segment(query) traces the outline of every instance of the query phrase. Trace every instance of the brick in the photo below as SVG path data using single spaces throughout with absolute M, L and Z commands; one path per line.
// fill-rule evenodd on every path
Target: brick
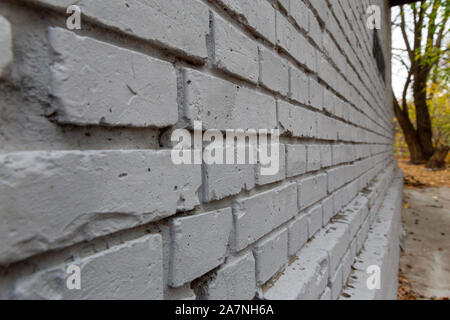
M 241 21 L 246 24 L 249 28 L 255 31 L 272 43 L 275 43 L 275 10 L 268 1 L 264 0 L 245 1 L 235 0 L 218 0 L 221 4 L 224 7 L 238 15 Z
M 285 171 L 285 162 L 286 164 L 285 155 L 285 144 L 279 144 L 277 145 L 271 145 L 270 149 L 271 148 L 278 148 L 278 152 L 279 156 L 272 159 L 271 168 L 277 169 L 276 162 L 278 162 L 278 170 L 276 174 L 270 175 L 262 175 L 261 172 L 262 167 L 270 167 L 268 166 L 264 166 L 260 164 L 256 167 L 256 185 L 264 185 L 276 182 L 283 180 L 286 176 Z
M 92 22 L 144 40 L 148 40 L 158 45 L 178 51 L 187 56 L 199 60 L 207 59 L 206 36 L 209 31 L 209 16 L 208 7 L 198 0 L 172 0 L 164 1 L 154 0 L 129 2 L 127 6 L 120 2 L 112 2 L 108 0 L 81 0 L 76 3 L 80 8 L 83 16 L 88 18 Z M 64 11 L 74 2 L 70 0 L 38 0 L 39 2 Z
M 306 64 L 306 55 L 304 53 L 307 48 L 307 41 L 305 37 L 301 35 L 289 21 L 281 14 L 278 11 L 276 14 L 276 29 L 277 45 L 284 49 L 288 53 L 301 64 Z
M 278 111 L 278 118 L 280 133 L 281 134 L 289 135 L 295 137 L 315 137 L 317 130 L 316 118 L 316 114 L 313 112 L 304 108 L 296 106 L 280 100 L 277 101 Z
M 298 101 L 299 103 L 306 104 L 308 103 L 309 93 L 309 83 L 307 75 L 302 71 L 291 65 L 289 69 L 290 77 L 290 82 L 289 97 L 294 100 Z
M 259 83 L 268 88 L 284 95 L 287 95 L 289 91 L 289 76 L 287 62 L 278 56 L 267 49 L 259 48 L 259 60 L 260 66 Z
M 283 229 L 258 243 L 253 250 L 256 264 L 256 279 L 258 285 L 262 285 L 280 270 L 285 263 L 287 263 L 288 257 L 288 234 L 287 229 Z
M 322 114 L 318 114 L 317 117 L 317 137 L 321 139 L 328 140 L 337 140 L 337 122 L 336 120 Z
M 315 233 L 321 229 L 322 225 L 322 216 L 323 214 L 321 205 L 317 205 L 310 209 L 309 209 L 307 213 L 306 212 L 308 223 L 308 238 L 311 238 Z
M 307 150 L 307 172 L 319 170 L 321 167 L 321 146 L 319 145 L 308 145 L 306 146 Z
M 48 300 L 63 299 L 103 299 L 163 299 L 163 271 L 162 242 L 160 234 L 152 234 L 108 249 L 87 257 L 64 265 L 42 270 L 20 279 L 15 285 L 12 295 L 13 299 L 44 299 Z M 67 269 L 71 264 L 80 267 L 80 290 L 70 290 L 65 286 L 68 276 Z
M 310 77 L 309 80 L 309 103 L 312 107 L 317 109 L 322 110 L 323 106 L 323 101 L 324 89 L 322 85 L 318 83 L 315 79 Z
M 314 241 L 311 242 L 311 250 L 317 251 L 322 249 L 328 253 L 329 261 L 329 275 L 334 275 L 338 268 L 342 259 L 346 252 L 350 244 L 351 240 L 348 231 L 348 225 L 340 223 L 332 223 L 315 235 Z
M 214 24 L 214 65 L 219 69 L 221 69 L 248 80 L 252 82 L 257 82 L 258 78 L 258 48 L 255 41 L 254 42 L 237 29 L 218 16 L 214 14 Z
M 308 244 L 298 253 L 298 259 L 289 264 L 278 279 L 264 294 L 264 299 L 269 300 L 310 300 L 317 299 L 325 289 L 327 285 L 328 275 L 328 257 L 326 251 L 311 249 Z
M 289 256 L 295 255 L 300 249 L 304 246 L 308 239 L 308 218 L 305 214 L 300 216 L 296 217 L 293 221 L 289 223 L 288 228 L 288 252 Z
M 266 191 L 247 198 L 241 199 L 236 201 L 233 206 L 234 223 L 235 231 L 234 240 L 235 238 L 234 246 L 236 250 L 241 250 L 245 248 L 250 244 L 254 242 L 289 220 L 297 214 L 297 187 L 295 183 L 289 183 L 289 184 Z
M 169 275 L 169 284 L 173 287 L 178 287 L 208 272 L 224 262 L 232 225 L 232 216 L 230 207 L 214 211 L 186 217 L 182 217 L 174 219 L 171 224 L 171 257 Z
M 324 168 L 331 166 L 332 166 L 332 149 L 331 145 L 322 145 L 320 146 L 321 160 L 321 167 Z
M 343 276 L 342 265 L 340 265 L 334 275 L 330 278 L 329 285 L 331 292 L 331 300 L 337 300 L 341 293 L 343 286 Z
M 336 167 L 338 168 L 334 168 L 327 170 L 328 182 L 327 181 L 328 188 L 328 192 L 332 192 L 339 188 L 345 184 L 345 177 L 344 175 L 345 167 Z
M 50 45 L 56 54 L 56 61 L 51 67 L 51 92 L 55 99 L 56 118 L 58 122 L 82 125 L 99 125 L 145 127 L 149 126 L 164 127 L 175 124 L 178 120 L 177 92 L 176 75 L 174 67 L 169 63 L 87 37 L 81 37 L 72 32 L 59 28 L 49 28 Z
M 195 70 L 184 69 L 184 82 L 186 87 L 185 106 L 186 116 L 192 125 L 194 120 L 201 121 L 204 129 L 215 129 L 219 130 L 236 129 L 274 129 L 276 126 L 276 106 L 274 98 L 234 84 L 230 82 L 208 75 L 202 73 Z
M 202 299 L 215 300 L 250 300 L 255 296 L 256 290 L 255 265 L 255 261 L 251 252 L 241 256 L 228 258 L 226 263 L 221 266 L 217 271 L 212 281 L 201 288 L 206 292 Z
M 116 151 L 46 151 L 20 152 L 0 155 L 0 182 L 0 217 L 3 222 L 0 226 L 0 264 L 9 263 L 48 250 L 58 248 L 138 225 L 164 218 L 182 210 L 190 210 L 199 204 L 197 192 L 201 184 L 201 171 L 199 165 L 174 165 L 171 160 L 171 151 L 156 151 L 118 150 Z
M 303 1 L 292 0 L 291 2 L 290 0 L 290 6 L 289 13 L 295 21 L 300 28 L 307 32 L 309 31 L 308 14 L 309 9 L 308 9 Z
M 255 170 L 253 165 L 240 165 L 215 164 L 204 166 L 206 180 L 204 185 L 205 191 L 203 200 L 209 202 L 209 201 L 218 200 L 237 194 L 244 190 L 249 190 L 253 188 L 255 184 Z
M 322 226 L 326 226 L 334 215 L 335 215 L 334 205 L 333 196 L 329 196 L 321 202 L 322 207 L 323 211 L 322 222 Z
M 286 176 L 291 177 L 303 174 L 306 172 L 307 156 L 307 150 L 305 145 L 290 145 L 285 145 L 286 149 Z
M 0 16 L 0 77 L 2 74 L 4 69 L 11 63 L 13 59 L 12 42 L 12 38 L 11 27 L 9 21 L 2 16 Z
M 326 197 L 327 193 L 327 175 L 322 173 L 311 177 L 304 178 L 298 181 L 299 203 L 299 208 L 302 209 L 308 207 L 313 204 Z
M 322 46 L 322 41 L 323 33 L 318 21 L 317 20 L 315 16 L 312 12 L 311 10 L 307 9 L 306 14 L 307 15 L 309 19 L 309 23 L 308 34 L 313 40 L 320 49 Z M 299 2 L 301 1 L 296 1 Z
M 312 45 L 309 41 L 305 41 L 304 44 L 304 50 L 306 57 L 306 62 L 305 62 L 308 69 L 313 72 L 316 73 L 318 68 L 318 57 L 319 53 Z
M 255 185 L 255 164 L 225 164 L 226 156 L 226 149 L 223 149 L 224 160 L 223 164 L 203 164 L 203 201 L 210 202 L 208 201 L 219 200 L 239 193 L 243 190 L 251 190 Z

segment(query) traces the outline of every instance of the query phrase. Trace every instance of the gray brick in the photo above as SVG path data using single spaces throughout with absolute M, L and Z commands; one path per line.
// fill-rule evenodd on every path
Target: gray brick
M 218 266 L 224 262 L 232 225 L 231 208 L 227 208 L 214 211 L 186 217 L 177 218 L 172 221 L 171 228 L 171 256 L 169 276 L 169 285 L 176 287 L 193 280 Z
M 258 285 L 262 285 L 279 271 L 286 262 L 287 264 L 288 256 L 288 234 L 287 229 L 283 229 L 278 232 L 263 240 L 256 245 L 253 251 L 254 253 L 256 264 L 256 279 Z
M 283 272 L 279 279 L 264 293 L 264 299 L 271 300 L 308 300 L 317 299 L 325 289 L 327 285 L 328 275 L 328 256 L 326 251 L 311 249 L 308 244 L 298 253 L 298 259 L 289 264 Z
M 116 151 L 50 151 L 18 152 L 0 156 L 0 161 L 3 165 L 0 169 L 0 216 L 3 222 L 0 226 L 0 264 L 12 262 L 43 251 L 57 248 L 163 218 L 172 215 L 177 211 L 193 209 L 199 203 L 197 192 L 201 184 L 201 173 L 199 165 L 173 165 L 170 151 L 152 151 L 118 150 Z
M 255 261 L 251 252 L 238 257 L 232 257 L 228 258 L 226 263 L 221 266 L 217 271 L 213 280 L 203 287 L 206 293 L 202 299 L 217 300 L 250 300 L 255 296 L 256 290 Z
M 291 65 L 289 69 L 290 77 L 290 85 L 289 94 L 290 98 L 299 102 L 299 103 L 306 104 L 309 102 L 309 85 L 308 76 L 302 71 L 295 67 L 296 66 Z
M 236 250 L 241 250 L 245 248 L 250 244 L 254 242 L 289 220 L 297 214 L 297 187 L 295 183 L 289 183 L 289 184 L 263 192 L 247 198 L 237 200 L 233 206 L 233 210 L 235 231 L 235 241 L 234 245 Z
M 307 172 L 319 170 L 321 167 L 321 146 L 319 145 L 307 145 Z
M 316 117 L 316 113 L 304 108 L 296 106 L 280 100 L 279 99 L 277 103 L 278 109 L 278 118 L 280 130 L 280 134 L 290 135 L 294 137 L 315 137 L 317 130 Z
M 12 295 L 14 299 L 76 299 L 163 299 L 163 265 L 161 236 L 157 234 L 152 234 L 108 249 L 82 259 L 53 268 L 41 270 L 19 280 L 16 284 Z M 69 290 L 66 286 L 66 282 L 69 275 L 66 271 L 69 265 L 75 265 L 80 267 L 80 290 Z
M 302 209 L 308 207 L 313 204 L 326 197 L 327 193 L 327 175 L 322 173 L 311 177 L 304 178 L 298 181 L 299 203 L 299 208 Z
M 306 212 L 308 223 L 308 238 L 311 238 L 315 233 L 321 229 L 322 225 L 322 216 L 323 214 L 321 205 L 317 205 L 310 209 L 309 209 L 307 213 Z
M 307 150 L 305 145 L 291 145 L 287 144 L 289 145 L 285 145 L 286 149 L 286 176 L 291 177 L 303 174 L 306 172 L 307 156 Z
M 285 154 L 285 144 L 279 144 L 277 145 L 272 145 L 271 148 L 278 148 L 279 158 L 278 156 L 278 160 L 275 156 L 271 165 L 275 170 L 276 168 L 275 161 L 278 161 L 278 170 L 276 174 L 270 175 L 261 175 L 261 167 L 269 167 L 258 164 L 256 168 L 256 185 L 264 185 L 276 182 L 283 180 L 286 176 L 285 169 L 286 160 L 285 159 L 286 155 Z
M 255 31 L 264 37 L 272 43 L 275 43 L 275 10 L 268 1 L 264 0 L 243 1 L 239 0 L 218 0 L 224 7 L 242 17 L 242 21 Z
M 293 221 L 289 223 L 288 228 L 288 250 L 289 256 L 295 255 L 300 249 L 304 246 L 308 239 L 308 217 L 305 215 L 301 215 L 297 217 Z
M 240 31 L 217 15 L 214 15 L 214 65 L 218 68 L 229 72 L 252 82 L 257 82 L 258 78 L 258 48 L 255 41 L 254 42 Z
M 230 82 L 193 70 L 184 69 L 184 81 L 186 88 L 185 104 L 187 118 L 192 122 L 195 120 L 202 121 L 204 129 L 215 129 L 219 130 L 234 129 L 274 129 L 276 126 L 276 106 L 274 98 L 234 84 Z
M 154 0 L 129 2 L 127 6 L 120 2 L 114 2 L 107 0 L 81 0 L 76 3 L 80 8 L 83 16 L 88 17 L 90 21 L 141 39 L 150 41 L 163 47 L 167 47 L 181 52 L 190 57 L 203 60 L 207 58 L 206 37 L 209 31 L 209 16 L 208 7 L 199 0 L 170 0 L 164 1 Z M 68 6 L 73 4 L 73 0 L 38 0 L 38 2 L 57 8 L 65 12 Z
M 50 43 L 56 54 L 56 61 L 51 67 L 51 91 L 55 99 L 56 118 L 59 122 L 82 125 L 106 124 L 112 126 L 122 126 L 145 127 L 150 126 L 163 127 L 175 124 L 178 119 L 176 76 L 174 67 L 169 63 L 87 37 L 81 37 L 72 32 L 59 28 L 49 28 Z M 105 55 L 110 58 L 104 60 Z
M 266 49 L 259 47 L 259 58 L 260 68 L 259 83 L 272 90 L 282 94 L 287 95 L 289 91 L 289 76 L 287 64 L 283 59 L 272 52 Z

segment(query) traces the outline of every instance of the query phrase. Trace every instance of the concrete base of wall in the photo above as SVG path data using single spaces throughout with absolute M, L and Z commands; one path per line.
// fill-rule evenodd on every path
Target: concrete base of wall
M 298 252 L 279 276 L 265 286 L 260 294 L 261 298 L 271 300 L 303 300 L 320 299 L 324 300 L 349 299 L 396 299 L 397 293 L 397 282 L 400 248 L 402 196 L 403 181 L 401 172 L 396 165 L 390 165 L 375 179 L 373 184 L 360 194 L 347 208 L 333 218 L 326 228 L 315 234 L 313 238 Z M 379 275 L 379 289 L 371 290 L 367 284 L 369 278 L 373 280 L 374 268 Z
M 397 299 L 398 272 L 400 249 L 401 221 L 403 182 L 401 170 L 397 170 L 392 183 L 387 191 L 382 205 L 370 229 L 362 250 L 356 258 L 352 272 L 344 289 L 343 294 L 340 299 L 350 299 L 363 300 L 372 299 L 380 300 Z M 367 272 L 367 268 L 372 265 L 379 266 L 381 273 L 381 284 L 379 289 L 372 290 L 368 288 L 367 281 L 370 276 Z

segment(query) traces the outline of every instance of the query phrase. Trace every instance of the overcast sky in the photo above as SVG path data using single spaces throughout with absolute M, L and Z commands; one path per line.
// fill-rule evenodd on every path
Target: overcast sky
M 400 52 L 393 49 L 400 48 L 405 49 L 405 46 L 403 38 L 401 34 L 400 28 L 393 27 L 392 32 L 392 46 L 393 50 L 392 67 L 392 84 L 394 92 L 397 98 L 401 98 L 402 94 L 407 75 L 407 71 L 398 60 L 394 58 L 394 54 L 400 54 Z M 400 13 L 399 7 L 394 7 L 391 12 L 392 20 Z M 406 54 L 403 54 L 403 60 L 408 63 L 408 58 Z M 408 16 L 405 17 L 408 19 Z

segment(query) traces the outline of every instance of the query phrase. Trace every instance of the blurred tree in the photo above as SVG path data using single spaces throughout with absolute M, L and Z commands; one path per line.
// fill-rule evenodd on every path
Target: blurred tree
M 443 120 L 439 117 L 440 112 L 448 115 L 448 105 L 449 53 L 450 45 L 444 43 L 449 31 L 448 22 L 450 11 L 450 0 L 434 0 L 432 1 L 421 1 L 408 5 L 401 6 L 399 15 L 393 22 L 393 27 L 399 27 L 405 44 L 406 60 L 401 54 L 399 59 L 408 72 L 401 99 L 397 100 L 394 95 L 394 111 L 399 124 L 402 129 L 409 150 L 412 163 L 418 164 L 428 161 L 430 166 L 439 165 L 448 153 L 448 138 L 446 139 L 439 132 L 435 132 L 433 140 L 433 126 L 431 114 L 435 114 L 435 122 Z M 410 87 L 412 91 L 412 105 L 408 103 L 407 94 Z M 412 18 L 407 21 L 407 16 Z

